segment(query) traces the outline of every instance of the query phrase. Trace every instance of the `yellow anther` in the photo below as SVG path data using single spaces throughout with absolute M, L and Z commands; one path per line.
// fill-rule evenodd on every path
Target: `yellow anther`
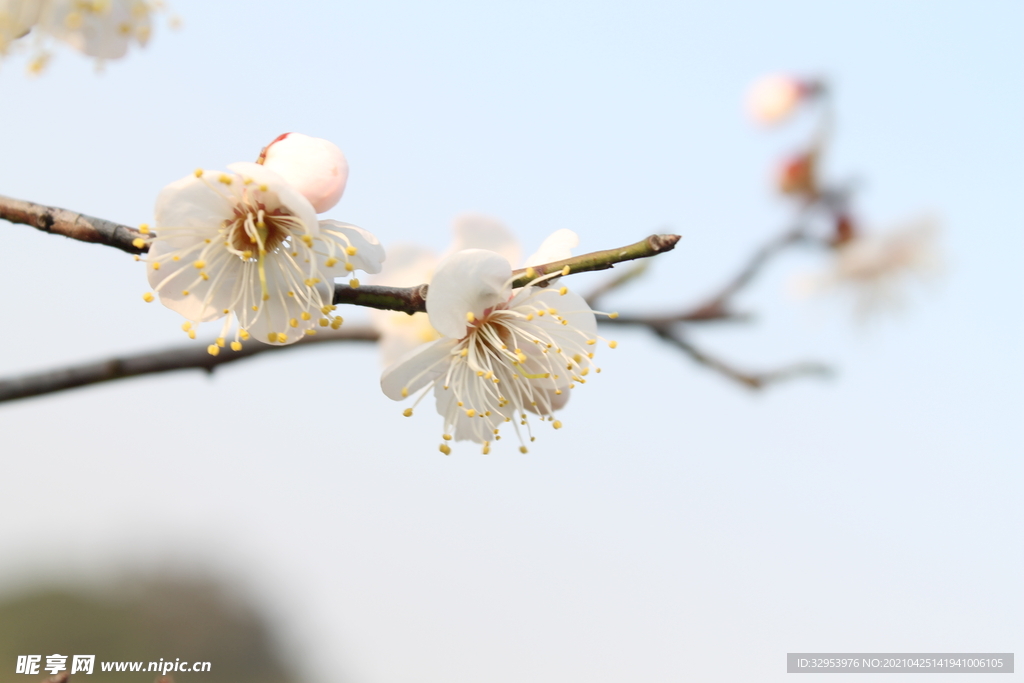
M 193 264 L 193 266 L 197 269 L 201 269 L 205 267 L 207 263 L 203 260 L 196 260 Z
M 475 409 L 470 409 L 466 410 L 466 416 L 468 417 L 472 417 L 476 416 L 476 412 Z
M 555 392 L 556 395 L 561 395 L 562 393 L 563 392 L 559 389 L 556 389 Z
M 349 281 L 349 285 L 353 288 L 358 288 L 360 284 L 358 279 L 353 278 Z
M 563 286 L 559 289 L 559 294 L 564 296 L 568 291 L 567 287 Z
M 316 334 L 317 332 L 315 329 L 311 328 L 305 328 L 303 332 L 305 335 L 312 336 Z
M 327 327 L 330 323 L 330 321 L 326 318 L 320 318 L 318 322 L 321 327 Z
M 172 261 L 178 262 L 179 260 L 180 262 L 180 257 L 176 255 L 172 256 Z
M 538 317 L 542 317 L 545 315 L 545 311 L 542 309 L 537 311 L 537 315 Z
M 182 323 L 181 328 L 183 331 L 187 331 L 191 329 L 192 329 L 192 323 L 189 321 L 184 321 L 186 322 Z
M 331 328 L 335 330 L 339 329 L 343 323 L 343 319 L 337 316 L 331 323 Z
M 250 308 L 254 311 L 258 311 L 259 309 L 258 305 L 254 305 Z
M 468 354 L 468 348 L 463 348 L 460 352 L 460 356 L 462 357 L 466 357 Z
M 475 315 L 472 311 L 468 311 L 466 315 L 467 322 L 472 323 L 475 321 Z
M 152 266 L 153 270 L 159 270 L 160 268 L 160 263 L 158 262 L 153 262 Z
M 140 237 L 133 239 L 132 244 L 135 248 L 140 249 L 146 246 L 146 240 Z
M 307 321 L 311 319 L 311 314 L 307 311 L 303 311 L 300 315 L 301 319 L 305 321 Z
M 446 444 L 442 443 L 439 448 L 440 452 L 442 452 L 445 456 L 450 455 L 451 451 L 451 448 Z
M 222 173 L 218 179 L 222 183 L 226 185 L 232 185 L 233 179 L 230 175 Z
M 528 313 L 525 319 L 528 321 L 532 321 L 534 317 L 532 313 L 529 314 Z
M 554 428 L 555 429 L 559 429 L 562 427 L 562 423 L 558 420 L 553 420 L 555 421 L 551 424 Z
M 563 276 L 565 275 L 569 275 L 571 271 L 571 270 L 570 266 L 566 265 L 567 266 L 564 266 L 561 272 Z
M 557 310 L 552 308 L 549 308 L 547 312 L 553 316 L 557 314 Z
M 194 340 L 196 337 L 196 331 L 194 330 L 188 330 L 188 334 L 189 338 Z
M 477 376 L 479 377 L 483 377 L 484 373 L 482 370 L 478 370 L 477 372 Z
M 598 367 L 594 369 L 596 373 L 601 373 L 601 371 L 602 371 L 600 367 Z
M 139 226 L 139 232 L 143 234 L 148 234 L 150 233 L 150 229 L 148 225 L 144 223 Z
M 268 340 L 272 343 L 277 342 L 278 338 L 278 333 L 276 332 L 270 332 L 268 335 Z
M 207 281 L 209 280 L 209 275 L 204 271 L 199 273 L 202 280 Z
M 300 236 L 300 238 L 304 244 L 308 247 L 313 247 L 313 239 L 311 235 L 305 234 Z
M 267 192 L 269 189 L 268 185 L 264 184 L 260 184 L 259 188 L 261 192 Z
M 580 363 L 582 360 L 582 356 L 578 353 L 573 355 L 573 359 L 576 363 Z
M 519 451 L 524 454 L 526 454 L 528 451 L 527 447 L 525 446 L 520 446 Z
M 189 296 L 190 293 L 189 290 L 183 290 L 182 293 L 183 296 Z
M 154 296 L 151 292 L 147 292 L 142 295 L 143 300 L 148 303 L 153 301 L 154 300 Z
M 589 359 L 593 359 L 594 358 L 594 354 L 593 352 L 589 352 L 587 355 L 587 356 Z
M 350 256 L 356 255 L 358 251 L 356 247 L 352 246 L 349 246 L 345 248 L 345 253 Z
M 610 319 L 614 319 L 619 317 L 619 313 L 617 312 L 611 312 L 613 313 L 609 313 L 608 316 Z
M 299 326 L 298 325 L 298 320 L 294 318 L 293 318 L 289 320 L 289 325 L 294 328 Z
M 525 274 L 528 279 L 533 279 L 538 275 L 533 267 L 528 267 L 526 270 Z
M 215 341 L 216 344 L 219 348 L 223 348 L 225 345 L 225 338 L 221 337 L 218 337 Z
M 457 406 L 459 407 L 463 407 L 463 402 L 461 401 L 457 401 Z
M 328 267 L 332 267 L 337 264 L 338 261 L 339 260 L 333 257 L 329 257 L 325 262 L 325 266 Z
M 590 339 L 586 341 L 587 346 L 588 345 L 594 345 L 596 342 L 596 340 Z
M 230 348 L 234 351 L 240 351 L 242 348 L 242 344 L 238 341 L 232 341 L 230 345 Z
M 406 408 L 403 412 L 403 416 L 407 417 L 411 417 L 413 415 L 413 411 L 412 408 Z
M 252 258 L 253 254 L 251 250 L 246 250 L 242 251 L 241 256 L 243 259 L 248 260 Z
M 490 449 L 488 441 L 487 443 L 486 441 L 482 448 L 482 454 L 486 455 L 490 453 Z
M 401 391 L 401 396 L 404 398 L 408 397 L 409 393 L 409 391 L 408 387 L 403 387 Z
M 202 177 L 204 172 L 202 168 L 197 168 L 194 172 L 195 177 L 200 178 Z
M 270 299 L 270 294 L 268 293 L 264 293 L 261 300 L 266 301 Z
M 613 349 L 617 347 L 617 341 L 616 341 L 613 340 L 608 342 L 608 346 Z
M 453 438 L 452 435 L 448 434 L 443 434 L 442 438 L 446 441 L 450 441 Z
M 244 329 L 240 329 L 239 331 L 239 335 L 242 340 L 247 340 L 250 338 L 250 334 Z
M 220 348 L 216 344 L 212 344 L 207 347 L 207 352 L 212 356 L 216 356 L 220 353 Z
M 583 368 L 580 373 L 581 376 L 586 376 L 589 372 L 589 368 Z
M 486 411 L 483 416 L 485 417 L 489 417 L 491 414 L 491 412 L 490 411 Z
M 351 272 L 355 271 L 356 267 L 350 262 L 346 262 L 344 267 L 346 271 Z
M 561 324 L 564 325 L 568 325 L 568 321 L 565 319 L 561 319 Z

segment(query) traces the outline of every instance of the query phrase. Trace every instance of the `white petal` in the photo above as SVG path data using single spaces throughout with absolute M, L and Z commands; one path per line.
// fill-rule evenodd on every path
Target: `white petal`
M 279 174 L 308 200 L 318 213 L 325 212 L 337 204 L 345 190 L 349 169 L 347 161 L 339 148 L 325 139 L 314 138 L 298 133 L 288 133 L 278 138 L 267 147 L 263 165 Z
M 501 254 L 511 264 L 518 263 L 521 256 L 521 248 L 516 238 L 500 220 L 484 214 L 472 213 L 465 213 L 456 217 L 453 223 L 454 241 L 442 258 L 463 250 L 474 249 L 484 249 Z
M 495 440 L 493 430 L 504 424 L 506 413 L 511 415 L 512 408 L 508 406 L 501 410 L 494 410 L 489 417 L 477 414 L 472 417 L 467 417 L 465 406 L 484 404 L 480 398 L 484 382 L 471 382 L 462 388 L 463 394 L 458 397 L 452 386 L 447 389 L 439 382 L 434 389 L 437 412 L 453 423 L 444 425 L 456 441 L 472 441 L 482 443 Z M 460 399 L 464 402 L 464 408 L 457 405 Z
M 319 223 L 321 230 L 321 236 L 326 240 L 331 233 L 338 233 L 345 239 L 337 239 L 337 235 L 332 235 L 340 245 L 356 247 L 356 254 L 349 256 L 345 256 L 341 259 L 342 263 L 347 259 L 356 269 L 372 274 L 380 273 L 385 259 L 385 252 L 381 244 L 373 234 L 359 227 L 333 220 L 323 220 Z M 334 268 L 341 271 L 337 276 L 342 276 L 347 273 L 342 264 Z
M 456 253 L 439 264 L 428 290 L 426 305 L 432 326 L 442 334 L 457 339 L 466 335 L 467 313 L 471 313 L 477 318 L 481 318 L 485 310 L 507 300 L 510 293 L 507 284 L 511 276 L 511 266 L 505 258 L 496 253 L 484 250 L 474 249 Z
M 579 238 L 575 232 L 563 228 L 551 234 L 541 245 L 537 252 L 531 255 L 524 263 L 524 267 L 541 265 L 567 259 L 572 255 L 571 250 L 579 245 Z
M 155 209 L 155 225 L 160 238 L 180 242 L 180 238 L 172 233 L 161 235 L 159 231 L 160 227 L 185 228 L 216 234 L 224 221 L 233 217 L 233 211 L 236 201 L 228 187 L 214 180 L 220 173 L 216 171 L 202 171 L 202 179 L 193 174 L 167 185 L 158 196 Z
M 414 393 L 425 386 L 447 370 L 452 349 L 458 344 L 456 340 L 442 338 L 412 350 L 386 369 L 381 376 L 381 387 L 384 393 L 393 400 L 400 400 Z
M 150 264 L 147 268 L 147 276 L 151 287 L 158 291 L 161 303 L 191 321 L 204 322 L 224 317 L 224 310 L 230 307 L 233 293 L 241 271 L 241 261 L 232 255 L 224 256 L 222 251 L 219 260 L 211 261 L 205 271 L 209 275 L 209 280 L 203 280 L 198 269 L 193 266 L 194 259 L 184 259 L 177 261 L 161 258 L 163 253 L 173 248 L 165 242 L 159 240 L 153 244 L 147 260 L 160 262 L 161 268 L 155 271 Z
M 386 367 L 394 363 L 411 350 L 441 337 L 430 324 L 428 316 L 424 313 L 409 315 L 401 312 L 370 309 L 371 325 L 382 335 L 378 344 L 382 364 Z
M 595 315 L 584 298 L 568 289 L 564 295 L 560 294 L 559 290 L 549 289 L 538 291 L 534 288 L 525 288 L 517 292 L 516 296 L 509 304 L 510 308 L 525 305 L 556 310 L 557 314 L 569 322 L 565 327 L 549 316 L 535 318 L 533 322 L 544 325 L 551 325 L 560 334 L 564 334 L 571 330 L 579 330 L 591 338 L 597 338 L 597 325 Z M 556 328 L 567 328 L 560 331 Z

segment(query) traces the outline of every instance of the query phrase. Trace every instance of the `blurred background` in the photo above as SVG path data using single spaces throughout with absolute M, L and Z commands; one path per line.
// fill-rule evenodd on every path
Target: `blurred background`
M 180 31 L 158 23 L 151 44 L 96 73 L 91 59 L 62 49 L 39 79 L 23 75 L 24 61 L 6 60 L 0 70 L 0 193 L 131 224 L 150 221 L 158 190 L 195 169 L 255 159 L 261 147 L 286 130 L 328 138 L 344 149 L 352 169 L 346 196 L 327 216 L 364 226 L 387 244 L 413 240 L 444 251 L 455 214 L 477 210 L 505 220 L 530 252 L 558 227 L 578 231 L 583 251 L 619 246 L 660 230 L 682 234 L 680 246 L 605 305 L 620 310 L 656 310 L 692 302 L 712 290 L 791 215 L 772 187 L 773 166 L 807 137 L 806 116 L 770 133 L 751 125 L 741 106 L 745 90 L 758 76 L 779 71 L 825 77 L 835 89 L 838 123 L 825 172 L 859 183 L 858 215 L 868 228 L 886 229 L 927 212 L 942 223 L 943 277 L 910 290 L 903 310 L 859 326 L 844 301 L 792 298 L 792 278 L 824 266 L 820 253 L 794 253 L 774 263 L 740 302 L 759 313 L 756 323 L 703 330 L 696 339 L 745 369 L 815 358 L 839 369 L 834 380 L 799 380 L 756 394 L 730 384 L 641 331 L 617 333 L 619 349 L 599 352 L 603 374 L 574 394 L 557 433 L 544 429 L 526 456 L 504 446 L 485 456 L 465 444 L 446 459 L 435 450 L 441 420 L 425 409 L 409 420 L 379 391 L 377 351 L 369 345 L 328 345 L 240 362 L 209 377 L 196 372 L 117 382 L 0 406 L 0 681 L 15 680 L 14 657 L 84 648 L 104 659 L 210 659 L 213 670 L 195 681 L 572 681 L 783 680 L 786 652 L 1024 652 L 1022 573 L 1022 210 L 1024 93 L 1020 2 L 906 2 L 365 3 L 174 0 Z M 175 313 L 144 301 L 145 269 L 125 254 L 4 223 L 0 258 L 1 376 L 186 342 Z M 122 673 L 110 680 L 151 680 L 151 675 Z M 573 278 L 581 290 L 602 280 Z

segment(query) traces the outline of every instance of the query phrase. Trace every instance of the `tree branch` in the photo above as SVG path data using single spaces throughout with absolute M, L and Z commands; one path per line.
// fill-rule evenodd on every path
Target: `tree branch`
M 802 376 L 828 377 L 834 374 L 829 367 L 821 364 L 808 362 L 794 364 L 774 370 L 755 373 L 741 371 L 729 364 L 703 351 L 691 343 L 675 328 L 668 327 L 650 326 L 651 330 L 660 338 L 668 342 L 685 353 L 696 362 L 717 372 L 722 375 L 751 389 L 760 389 L 777 382 Z
M 8 401 L 48 394 L 104 382 L 138 376 L 193 369 L 212 373 L 220 366 L 260 354 L 298 348 L 307 348 L 314 344 L 345 341 L 376 342 L 380 335 L 372 328 L 359 326 L 346 326 L 336 330 L 325 330 L 291 345 L 277 346 L 252 342 L 236 352 L 225 349 L 216 356 L 209 355 L 205 343 L 127 356 L 0 380 L 0 402 Z
M 11 198 L 0 195 L 0 217 L 12 223 L 29 225 L 45 232 L 63 236 L 80 241 L 101 244 L 119 249 L 132 254 L 144 253 L 148 247 L 136 247 L 133 241 L 144 236 L 137 229 L 124 225 L 55 207 L 51 207 Z

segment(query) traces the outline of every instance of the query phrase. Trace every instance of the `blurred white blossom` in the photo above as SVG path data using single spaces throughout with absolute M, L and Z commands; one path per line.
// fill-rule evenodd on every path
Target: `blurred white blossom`
M 816 91 L 816 86 L 787 75 L 776 74 L 764 77 L 755 82 L 748 92 L 747 101 L 747 111 L 756 122 L 768 125 L 779 123 L 789 117 L 805 98 Z

